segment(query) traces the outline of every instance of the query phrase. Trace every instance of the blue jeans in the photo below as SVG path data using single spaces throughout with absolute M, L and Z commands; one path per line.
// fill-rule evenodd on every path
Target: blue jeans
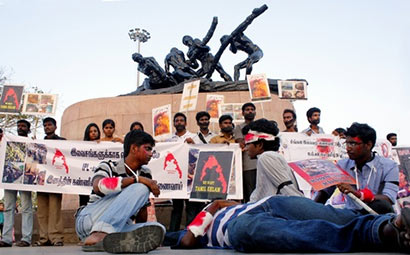
M 2 240 L 8 244 L 12 244 L 13 239 L 12 238 L 13 229 L 16 204 L 17 196 L 17 190 L 4 190 L 4 199 L 5 205 L 4 218 L 3 235 Z M 32 235 L 33 227 L 33 213 L 31 195 L 31 191 L 19 191 L 20 195 L 22 211 L 22 236 L 21 240 L 25 241 L 31 244 Z
M 261 205 L 234 219 L 230 222 L 227 229 L 230 242 L 234 249 L 245 252 L 346 252 L 377 249 L 381 244 L 379 233 L 379 229 L 382 224 L 394 216 L 390 215 L 364 215 L 348 209 L 337 209 L 317 203 L 309 199 L 298 197 L 285 197 L 277 196 L 269 199 Z
M 133 224 L 129 217 L 135 214 L 148 202 L 149 192 L 148 188 L 143 184 L 135 183 L 123 189 L 121 192 L 108 195 L 88 205 L 77 214 L 76 219 L 76 232 L 80 239 L 83 240 L 93 232 L 103 232 L 107 233 L 128 232 L 136 229 L 142 226 L 151 225 L 158 225 L 165 229 L 162 225 L 156 222 L 150 222 Z

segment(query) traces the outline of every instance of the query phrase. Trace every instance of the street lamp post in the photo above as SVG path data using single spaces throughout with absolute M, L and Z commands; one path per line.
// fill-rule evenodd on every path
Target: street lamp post
M 151 38 L 150 33 L 144 29 L 136 28 L 135 29 L 131 29 L 128 34 L 131 40 L 135 41 L 133 42 L 137 41 L 137 52 L 140 53 L 140 46 L 141 42 L 145 42 L 149 39 Z M 139 86 L 140 78 L 140 73 L 137 69 L 137 87 Z

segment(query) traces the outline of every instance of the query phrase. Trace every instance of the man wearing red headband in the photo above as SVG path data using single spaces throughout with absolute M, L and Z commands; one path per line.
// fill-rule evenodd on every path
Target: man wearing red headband
M 333 193 L 336 187 L 344 194 L 351 193 L 370 206 L 374 210 L 379 213 L 384 213 L 393 212 L 392 206 L 395 202 L 399 188 L 399 171 L 396 163 L 391 160 L 378 155 L 372 151 L 376 141 L 376 134 L 375 130 L 366 124 L 353 123 L 346 133 L 346 148 L 349 159 L 343 159 L 338 162 L 338 165 L 345 170 L 356 179 L 356 185 L 352 185 L 344 183 L 319 191 L 314 201 L 325 203 Z M 357 210 L 362 209 L 353 202 L 350 198 L 346 196 L 346 208 Z
M 251 203 L 257 201 L 267 196 L 276 195 L 280 194 L 290 196 L 303 196 L 297 187 L 297 183 L 292 171 L 281 154 L 277 153 L 280 145 L 279 137 L 275 137 L 279 132 L 276 122 L 265 120 L 267 119 L 259 119 L 251 123 L 243 129 L 244 138 L 246 146 L 245 148 L 247 151 L 251 159 L 258 159 L 257 164 L 257 173 L 256 188 L 252 193 L 250 199 Z

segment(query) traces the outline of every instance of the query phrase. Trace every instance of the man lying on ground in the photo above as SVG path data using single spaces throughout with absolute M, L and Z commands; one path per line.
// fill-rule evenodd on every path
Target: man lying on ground
M 132 130 L 126 136 L 124 142 L 124 158 L 117 162 L 101 162 L 97 168 L 92 179 L 93 185 L 90 201 L 87 206 L 80 208 L 76 215 L 76 233 L 84 243 L 82 250 L 91 252 L 104 251 L 115 253 L 136 253 L 147 252 L 156 248 L 161 244 L 164 237 L 165 229 L 161 224 L 154 222 L 146 222 L 146 207 L 150 191 L 157 197 L 160 192 L 155 180 L 150 179 L 149 169 L 141 167 L 148 163 L 152 156 L 155 142 L 151 135 L 139 130 Z M 137 223 L 133 224 L 131 217 L 135 217 Z
M 376 251 L 399 251 L 410 252 L 410 208 L 403 208 L 399 216 L 393 214 L 379 215 L 363 215 L 350 209 L 335 209 L 331 205 L 326 206 L 303 197 L 272 196 L 265 198 L 254 203 L 240 204 L 230 201 L 221 200 L 213 202 L 199 214 L 186 230 L 181 231 L 177 244 L 171 248 L 183 249 L 202 248 L 208 247 L 219 248 L 228 248 L 243 252 L 343 252 Z

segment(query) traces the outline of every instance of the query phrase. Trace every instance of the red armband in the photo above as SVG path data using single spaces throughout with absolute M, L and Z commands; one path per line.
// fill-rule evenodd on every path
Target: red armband
M 360 199 L 366 203 L 372 202 L 373 201 L 375 196 L 374 196 L 373 192 L 369 189 L 367 188 L 365 188 L 358 191 L 362 194 L 361 195 Z

